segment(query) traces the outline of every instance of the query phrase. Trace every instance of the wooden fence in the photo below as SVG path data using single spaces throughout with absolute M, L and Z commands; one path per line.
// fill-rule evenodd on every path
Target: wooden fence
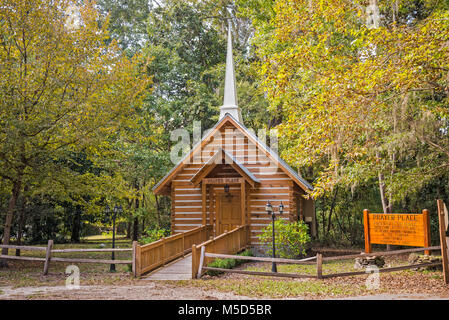
M 192 277 L 193 279 L 201 276 L 201 273 L 204 268 L 203 265 L 211 261 L 209 257 L 205 259 L 204 252 L 211 253 L 234 254 L 246 248 L 249 243 L 249 225 L 243 225 L 222 234 L 201 244 L 195 245 L 192 246 Z
M 210 258 L 216 258 L 227 259 L 225 258 L 238 259 L 251 261 L 268 262 L 272 262 L 290 264 L 306 265 L 317 264 L 313 261 L 317 257 L 312 257 L 300 260 L 294 259 L 273 258 L 263 257 L 255 257 L 241 256 L 221 254 L 209 253 L 202 251 L 201 254 L 205 259 Z M 202 275 L 204 271 L 211 270 L 223 272 L 237 273 L 250 275 L 271 276 L 281 277 L 300 278 L 316 278 L 316 275 L 302 274 L 285 273 L 275 272 L 277 273 L 269 272 L 254 271 L 229 269 L 210 267 L 206 267 L 200 264 L 200 269 L 198 272 L 198 278 Z
M 212 233 L 212 225 L 205 225 L 186 232 L 167 237 L 143 246 L 136 245 L 135 255 L 133 260 L 135 261 L 135 267 L 133 270 L 135 276 L 139 276 L 153 270 L 190 252 L 195 244 L 201 243 L 207 240 Z
M 320 279 L 336 277 L 362 275 L 367 273 L 367 271 L 348 272 L 344 273 L 323 274 L 323 264 L 330 261 L 350 259 L 363 257 L 384 256 L 423 251 L 431 251 L 440 250 L 440 246 L 435 246 L 431 247 L 407 249 L 391 251 L 370 253 L 368 254 L 364 253 L 329 257 L 323 257 L 320 252 L 316 256 L 300 260 L 294 259 L 271 258 L 265 257 L 251 257 L 234 255 L 211 253 L 203 249 L 199 255 L 199 259 L 200 261 L 196 275 L 199 278 L 205 271 L 210 270 L 224 272 L 254 275 L 279 277 L 302 278 L 315 278 Z M 269 262 L 304 265 L 316 265 L 316 274 L 298 274 L 290 273 L 268 272 L 241 270 L 207 267 L 203 261 L 215 258 L 227 258 L 254 261 Z M 441 265 L 441 262 L 432 262 L 428 263 L 424 263 L 407 265 L 403 266 L 384 268 L 380 268 L 378 272 L 390 272 L 414 268 L 433 266 Z
M 0 255 L 0 259 L 22 260 L 27 261 L 35 261 L 44 262 L 44 269 L 43 274 L 47 276 L 50 263 L 51 261 L 56 262 L 83 263 L 93 263 L 116 264 L 132 264 L 133 270 L 135 269 L 135 259 L 129 260 L 117 260 L 95 259 L 73 258 L 52 257 L 52 253 L 57 253 L 89 252 L 132 252 L 133 258 L 135 255 L 135 250 L 137 242 L 133 241 L 133 248 L 106 248 L 98 249 L 94 248 L 84 249 L 79 248 L 63 249 L 53 249 L 53 240 L 49 240 L 47 246 L 48 247 L 21 246 L 15 245 L 0 245 L 0 248 L 15 249 L 33 251 L 46 251 L 45 258 L 24 256 L 6 255 Z
M 340 256 L 330 257 L 324 257 L 323 258 L 321 254 L 317 254 L 317 278 L 319 279 L 336 277 L 351 276 L 366 274 L 368 271 L 362 271 L 339 273 L 330 274 L 322 275 L 322 264 L 330 261 L 350 259 L 367 257 L 378 256 L 386 256 L 397 255 L 407 253 L 420 252 L 424 251 L 425 252 L 440 250 L 440 246 L 431 246 L 433 247 L 417 248 L 407 249 L 390 251 L 369 253 L 356 254 Z M 378 272 L 390 272 L 414 268 L 434 266 L 441 265 L 442 262 L 429 262 L 431 263 L 412 264 L 403 266 L 383 268 L 379 268 Z

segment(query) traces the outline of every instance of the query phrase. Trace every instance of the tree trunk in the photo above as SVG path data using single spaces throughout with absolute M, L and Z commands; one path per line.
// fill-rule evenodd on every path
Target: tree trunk
M 391 207 L 391 203 L 387 197 L 386 194 L 385 190 L 385 186 L 383 174 L 379 172 L 379 187 L 381 198 L 382 205 L 384 214 L 389 213 L 391 213 L 392 208 Z
M 133 241 L 138 241 L 138 217 L 136 217 L 134 218 L 133 229 Z
M 18 181 L 14 181 L 8 206 L 6 216 L 4 228 L 3 238 L 2 245 L 9 245 L 11 231 L 11 227 L 15 209 L 20 192 L 21 186 L 21 180 L 19 179 Z M 2 251 L 2 255 L 8 255 L 8 249 L 3 247 Z M 7 266 L 5 259 L 0 260 L 0 265 Z
M 159 200 L 157 195 L 155 195 L 156 209 L 157 217 L 158 227 L 162 226 L 161 225 L 160 212 L 160 207 Z
M 327 233 L 331 232 L 330 231 L 331 225 L 331 220 L 333 212 L 335 205 L 336 199 L 338 192 L 338 187 L 336 187 L 335 190 L 331 205 L 331 206 L 328 218 Z
M 81 221 L 81 208 L 78 204 L 75 208 L 75 214 L 73 218 L 72 229 L 71 238 L 71 242 L 74 243 L 79 243 L 80 241 L 80 231 L 81 225 L 80 227 Z
M 322 236 L 324 241 L 325 233 L 326 235 L 325 230 L 325 223 L 326 225 L 325 216 L 325 212 L 323 209 L 321 214 L 322 224 Z
M 379 187 L 381 198 L 383 210 L 384 215 L 385 214 L 390 213 L 392 212 L 391 201 L 386 197 L 384 180 L 383 176 L 379 171 Z M 388 251 L 392 250 L 392 246 L 387 244 L 386 249 Z
M 129 239 L 131 238 L 131 228 L 132 224 L 129 220 L 127 223 L 126 238 Z
M 25 219 L 25 212 L 27 199 L 25 195 L 26 191 L 28 190 L 27 186 L 25 186 L 24 191 L 24 193 L 22 197 L 21 207 L 18 225 L 17 238 L 17 245 L 19 245 L 20 246 L 22 242 L 22 237 Z M 16 256 L 20 256 L 20 249 L 16 249 Z
M 136 217 L 134 218 L 133 231 L 133 241 L 138 241 L 138 217 Z M 139 201 L 140 200 L 136 199 L 136 207 L 135 205 L 136 212 L 139 207 Z

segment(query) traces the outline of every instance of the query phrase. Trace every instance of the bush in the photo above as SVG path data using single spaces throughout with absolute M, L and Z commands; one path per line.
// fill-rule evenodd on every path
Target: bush
M 228 258 L 226 259 L 216 259 L 212 262 L 208 264 L 208 267 L 220 268 L 225 269 L 231 269 L 242 264 L 246 262 L 248 260 L 236 259 L 232 259 Z M 249 249 L 247 249 L 237 255 L 241 256 L 253 256 L 253 252 Z M 214 276 L 215 276 L 220 274 L 224 272 L 212 270 L 208 270 L 206 273 L 207 275 Z
M 169 235 L 170 231 L 166 229 L 157 227 L 155 228 L 147 229 L 144 234 L 141 238 L 140 242 L 143 244 L 147 244 L 158 240 Z
M 307 245 L 311 240 L 308 231 L 308 226 L 303 221 L 289 222 L 282 220 L 275 220 L 275 236 L 276 256 L 282 258 L 298 258 L 305 255 L 306 251 Z M 268 255 L 272 255 L 272 224 L 268 224 L 262 231 L 262 234 L 258 235 L 259 240 L 267 247 L 266 252 Z

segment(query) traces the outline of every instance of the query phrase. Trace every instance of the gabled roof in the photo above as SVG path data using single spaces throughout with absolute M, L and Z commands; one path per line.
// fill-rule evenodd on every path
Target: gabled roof
M 225 164 L 231 165 L 243 178 L 254 187 L 255 184 L 260 182 L 246 167 L 241 164 L 233 157 L 223 149 L 219 148 L 218 150 L 209 160 L 193 177 L 191 181 L 195 186 L 199 184 L 203 178 L 207 176 L 217 165 L 222 164 L 223 159 Z
M 189 163 L 195 153 L 206 144 L 209 140 L 225 123 L 229 122 L 237 128 L 260 149 L 263 150 L 270 159 L 278 163 L 280 168 L 296 183 L 305 191 L 309 190 L 310 192 L 314 188 L 286 163 L 279 157 L 277 153 L 272 150 L 261 141 L 249 130 L 242 124 L 229 114 L 226 114 L 226 116 L 219 120 L 215 126 L 194 146 L 192 150 L 188 153 L 153 187 L 153 192 L 156 194 L 160 194 L 165 185 L 170 182 L 173 177 L 182 169 L 184 165 Z

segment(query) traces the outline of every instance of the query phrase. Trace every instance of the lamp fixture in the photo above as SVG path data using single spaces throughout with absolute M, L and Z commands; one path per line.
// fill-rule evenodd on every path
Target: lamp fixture
M 273 212 L 273 208 L 270 202 L 271 201 L 268 201 L 265 208 L 267 213 L 270 214 Z

